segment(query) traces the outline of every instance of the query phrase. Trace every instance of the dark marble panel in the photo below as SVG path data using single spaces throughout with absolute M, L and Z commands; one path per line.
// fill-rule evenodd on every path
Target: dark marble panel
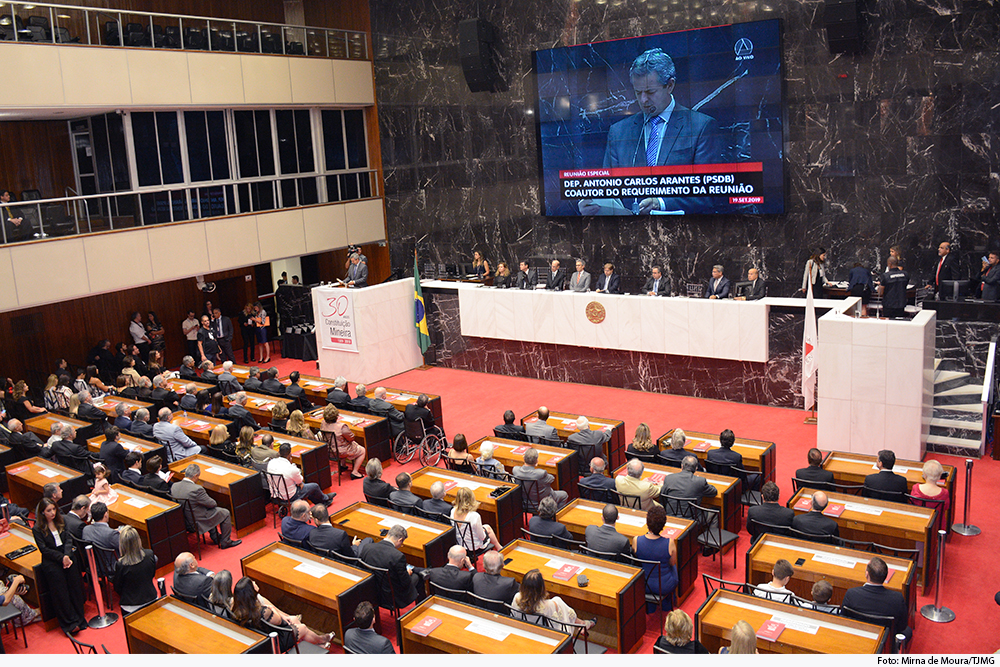
M 990 341 L 998 332 L 997 324 L 982 322 L 962 322 L 938 320 L 936 326 L 936 356 L 942 360 L 939 367 L 944 369 L 968 372 L 972 377 L 980 380 L 984 377 Z

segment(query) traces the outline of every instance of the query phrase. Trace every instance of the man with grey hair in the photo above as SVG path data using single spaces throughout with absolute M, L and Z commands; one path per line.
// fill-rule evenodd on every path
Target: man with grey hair
M 149 419 L 149 411 L 145 408 L 141 408 L 136 411 L 135 418 L 132 422 L 130 432 L 136 435 L 148 438 L 153 437 L 153 427 L 148 423 Z
M 366 264 L 360 261 L 360 256 L 357 252 L 350 255 L 351 266 L 348 270 L 347 276 L 345 282 L 348 287 L 356 287 L 360 288 L 368 286 L 367 280 L 368 274 L 368 269 Z
M 262 387 L 262 383 L 259 376 L 260 372 L 258 367 L 254 366 L 249 368 L 247 380 L 244 383 L 243 387 L 245 391 L 255 392 L 260 390 Z
M 347 384 L 346 377 L 339 376 L 334 379 L 333 387 L 327 392 L 326 402 L 332 404 L 341 409 L 347 408 L 351 400 L 350 395 L 346 392 Z
M 553 490 L 551 485 L 554 480 L 553 476 L 542 469 L 536 467 L 538 460 L 538 451 L 532 447 L 527 450 L 523 456 L 524 465 L 512 467 L 512 476 L 519 481 L 532 481 L 536 483 L 529 485 L 524 485 L 526 489 L 530 486 L 526 503 L 529 507 L 538 507 L 538 503 L 544 498 L 552 497 L 560 508 L 568 502 L 568 492 L 561 490 Z
M 488 551 L 483 556 L 483 572 L 473 573 L 471 591 L 477 596 L 491 600 L 496 600 L 509 605 L 512 601 L 519 589 L 518 581 L 514 578 L 501 576 L 503 565 L 503 557 L 498 551 Z
M 163 374 L 154 376 L 152 383 L 154 387 L 150 395 L 152 402 L 157 403 L 172 410 L 177 409 L 178 399 L 177 394 L 169 387 Z
M 62 433 L 64 425 L 63 422 L 55 421 L 50 424 L 50 437 L 43 446 L 50 447 L 55 443 L 62 439 Z
M 672 474 L 666 476 L 660 491 L 662 495 L 667 495 L 677 498 L 695 498 L 714 497 L 719 491 L 704 478 L 694 475 L 698 468 L 698 460 L 695 456 L 688 454 L 682 459 L 680 472 Z
M 218 381 L 218 375 L 213 370 L 215 363 L 214 359 L 204 359 L 199 366 L 201 370 L 201 380 L 204 382 L 217 385 Z
M 257 429 L 257 425 L 253 416 L 245 406 L 247 398 L 245 391 L 238 391 L 232 397 L 228 411 L 229 417 L 235 421 L 239 426 L 247 426 L 255 430 Z
M 309 523 L 310 517 L 310 504 L 304 500 L 300 499 L 292 502 L 289 508 L 289 514 L 281 519 L 281 535 L 286 538 L 300 542 L 303 542 L 310 534 L 315 527 Z
M 466 591 L 470 590 L 475 569 L 468 557 L 466 549 L 460 545 L 453 545 L 448 552 L 448 562 L 443 567 L 424 569 L 424 577 L 431 583 L 451 590 Z M 430 587 L 430 594 L 440 594 L 450 598 L 449 593 L 436 591 L 434 587 Z
M 25 432 L 21 420 L 12 419 L 7 423 L 8 435 L 7 443 L 16 453 L 16 461 L 39 456 L 50 460 L 53 456 L 51 445 L 41 442 L 37 435 L 31 432 Z M 53 429 L 53 437 L 59 440 L 57 432 Z
M 90 475 L 91 465 L 87 448 L 74 441 L 77 435 L 75 427 L 69 424 L 63 424 L 60 440 L 53 443 L 51 450 L 55 459 L 60 463 Z
M 146 401 L 151 399 L 151 397 L 153 386 L 150 378 L 144 376 L 140 377 L 138 386 L 127 389 L 126 391 L 131 393 L 126 395 L 126 397 Z
M 441 514 L 448 518 L 452 509 L 452 505 L 444 500 L 445 494 L 445 490 L 444 483 L 440 480 L 432 483 L 429 490 L 432 498 L 423 500 L 422 505 L 424 512 L 432 514 Z
M 172 413 L 169 407 L 162 407 L 158 414 L 158 421 L 153 427 L 153 435 L 157 441 L 169 448 L 172 460 L 178 460 L 187 456 L 204 453 L 202 448 L 187 436 L 180 426 L 172 423 Z
M 102 422 L 106 420 L 106 416 L 104 412 L 93 404 L 93 400 L 89 391 L 81 391 L 78 395 L 80 402 L 77 414 L 77 418 L 90 422 Z
M 243 390 L 238 380 L 232 373 L 233 363 L 230 359 L 222 363 L 222 371 L 218 376 L 217 380 L 220 391 L 225 395 L 230 395 Z
M 669 442 L 669 448 L 663 450 L 659 452 L 659 458 L 667 465 L 673 467 L 680 467 L 683 459 L 688 455 L 684 449 L 686 442 L 686 434 L 681 428 L 675 428 L 672 433 Z
M 78 539 L 82 539 L 83 528 L 87 524 L 91 503 L 89 496 L 81 494 L 75 497 L 72 503 L 70 511 L 64 515 L 64 520 L 67 530 Z
M 198 563 L 193 554 L 184 551 L 175 558 L 174 569 L 174 577 L 172 586 L 175 593 L 191 598 L 207 598 L 211 590 L 214 572 L 198 566 Z
M 603 457 L 604 453 L 603 446 L 611 437 L 610 427 L 605 426 L 599 430 L 592 430 L 588 418 L 581 415 L 576 418 L 576 432 L 570 435 L 567 440 L 567 446 L 578 451 L 578 461 L 586 461 L 596 457 Z
M 642 478 L 644 467 L 642 460 L 632 458 L 626 465 L 626 475 L 615 477 L 615 489 L 620 495 L 638 497 L 641 509 L 646 511 L 659 504 L 655 500 L 660 494 L 660 488 L 655 484 Z
M 405 557 L 400 548 L 408 536 L 408 532 L 404 526 L 397 524 L 391 527 L 383 540 L 376 542 L 362 543 L 359 556 L 366 565 L 372 566 L 388 570 L 388 576 L 381 578 L 379 592 L 379 605 L 391 609 L 394 603 L 397 608 L 405 607 L 422 596 L 422 583 L 419 575 L 412 566 L 407 564 Z
M 195 364 L 195 360 L 193 356 L 189 355 L 185 355 L 182 359 L 182 364 L 179 370 L 179 374 L 180 378 L 187 380 L 197 381 L 199 378 Z
M 223 549 L 227 549 L 241 544 L 241 540 L 231 540 L 231 532 L 232 528 L 230 512 L 223 508 L 218 507 L 217 502 L 209 496 L 204 488 L 198 484 L 201 472 L 200 466 L 193 463 L 186 467 L 183 473 L 184 478 L 171 486 L 170 495 L 179 502 L 188 502 L 195 523 L 200 534 L 208 532 L 213 542 Z
M 374 396 L 369 402 L 369 410 L 371 414 L 378 416 L 387 418 L 389 422 L 391 437 L 396 438 L 404 429 L 404 415 L 393 405 L 386 400 L 387 392 L 386 388 L 380 386 L 375 389 Z
M 130 417 L 131 411 L 131 405 L 124 402 L 117 402 L 114 409 L 115 413 L 114 426 L 118 427 L 120 430 L 129 431 L 131 428 L 132 421 Z
M 707 298 L 712 299 L 727 299 L 730 295 L 730 281 L 723 276 L 724 267 L 718 264 L 713 266 L 712 271 L 712 278 L 707 282 L 705 293 Z
M 197 391 L 197 387 L 194 382 L 190 382 L 185 385 L 184 389 L 185 393 L 180 397 L 179 406 L 180 410 L 195 410 L 197 406 L 197 400 L 196 395 Z
M 367 415 L 370 411 L 369 407 L 372 400 L 366 397 L 367 389 L 365 384 L 359 383 L 355 387 L 356 398 L 351 400 L 349 406 L 350 410 L 357 411 Z
M 277 396 L 283 396 L 285 393 L 285 386 L 277 379 L 278 375 L 278 369 L 272 366 L 267 372 L 267 376 L 262 382 L 261 389 L 266 393 Z
M 669 165 L 715 164 L 723 161 L 717 124 L 714 119 L 677 103 L 672 94 L 676 84 L 676 68 L 670 56 L 657 47 L 643 52 L 634 60 L 629 73 L 635 97 L 642 113 L 633 114 L 613 124 L 609 130 L 603 167 L 639 167 Z M 649 214 L 652 210 L 693 212 L 705 201 L 695 197 L 648 197 L 634 203 L 622 202 L 620 206 L 612 207 L 605 201 L 584 200 L 579 203 L 583 215 L 620 215 L 622 206 L 636 214 Z

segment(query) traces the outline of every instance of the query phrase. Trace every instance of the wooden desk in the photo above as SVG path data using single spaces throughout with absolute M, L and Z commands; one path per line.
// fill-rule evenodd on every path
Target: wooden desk
M 887 634 L 886 628 L 848 619 L 823 612 L 799 608 L 783 603 L 729 591 L 717 590 L 697 611 L 695 619 L 695 637 L 714 655 L 719 649 L 730 644 L 732 627 L 738 620 L 746 620 L 756 631 L 767 621 L 774 619 L 787 625 L 775 642 L 757 638 L 758 653 L 794 653 L 871 654 L 879 652 Z M 793 627 L 793 623 L 802 628 Z
M 181 428 L 188 437 L 198 444 L 204 447 L 208 446 L 212 430 L 218 425 L 226 426 L 228 434 L 233 435 L 232 426 L 233 422 L 229 420 L 191 412 L 185 418 L 183 409 L 172 413 L 171 422 Z
M 10 465 L 16 462 L 17 455 L 13 450 L 6 446 L 0 444 L 0 493 L 6 493 L 8 489 L 6 474 L 5 470 L 6 466 Z
M 591 641 L 623 653 L 634 651 L 642 641 L 646 629 L 645 580 L 642 569 L 581 555 L 576 553 L 519 539 L 507 544 L 501 553 L 505 560 L 503 575 L 514 577 L 520 582 L 528 571 L 538 568 L 543 576 L 548 597 L 558 595 L 582 617 L 598 616 L 597 623 L 590 633 Z M 566 563 L 580 567 L 590 580 L 586 588 L 577 587 L 575 575 L 568 581 L 557 580 L 551 575 Z
M 878 456 L 836 451 L 827 455 L 822 466 L 833 473 L 835 482 L 842 484 L 863 484 L 866 476 L 878 472 L 876 465 Z M 954 466 L 941 464 L 946 474 L 943 480 L 949 496 L 949 506 L 947 512 L 947 518 L 940 527 L 950 530 L 950 526 L 954 524 L 954 516 L 956 504 L 956 487 L 957 471 Z M 923 482 L 922 472 L 923 462 L 897 459 L 892 471 L 905 477 L 910 491 L 914 485 L 918 485 Z
M 289 412 L 292 412 L 291 402 L 280 397 L 275 397 L 264 394 L 251 392 L 245 392 L 247 399 L 244 406 L 260 426 L 264 427 L 271 423 L 273 415 L 272 410 L 277 403 L 284 403 Z M 230 396 L 224 396 L 224 403 L 227 407 L 231 405 Z
M 77 434 L 76 442 L 86 447 L 86 439 L 92 436 L 103 432 L 103 426 L 86 421 L 53 413 L 45 413 L 28 419 L 23 422 L 24 430 L 36 434 L 44 443 L 52 436 L 51 429 L 53 423 L 69 424 L 75 427 Z
M 415 404 L 420 394 L 425 392 L 398 389 L 386 387 L 387 393 L 385 400 L 390 403 L 401 412 L 405 412 L 406 405 Z M 441 404 L 441 396 L 432 394 L 426 394 L 428 398 L 428 402 L 425 407 L 432 413 L 435 421 L 435 425 L 444 430 L 443 416 Z M 374 387 L 365 394 L 369 398 L 374 398 Z
M 300 374 L 299 385 L 304 391 L 306 398 L 316 405 L 323 406 L 327 405 L 326 398 L 327 394 L 333 387 L 334 383 L 333 379 L 319 376 L 303 375 Z M 290 377 L 286 376 L 279 378 L 279 382 L 286 386 L 291 384 Z
M 484 437 L 469 445 L 469 452 L 478 458 L 482 445 L 488 441 L 494 445 L 494 458 L 505 466 L 506 471 L 510 473 L 512 468 L 523 464 L 523 452 L 530 448 L 536 449 L 539 454 L 538 467 L 555 477 L 552 488 L 566 491 L 571 499 L 579 496 L 578 482 L 580 466 L 578 452 L 571 449 L 534 444 L 497 437 Z
M 362 538 L 369 537 L 376 541 L 383 539 L 382 530 L 387 530 L 397 524 L 404 526 L 409 533 L 400 550 L 411 565 L 422 567 L 443 567 L 447 562 L 447 550 L 456 543 L 455 530 L 452 526 L 369 504 L 359 502 L 343 509 L 331 516 L 330 522 L 354 537 Z
M 741 529 L 741 484 L 738 478 L 699 472 L 694 474 L 705 479 L 719 492 L 715 496 L 702 499 L 702 506 L 721 510 L 721 519 L 724 529 L 738 534 Z M 645 464 L 642 479 L 648 479 L 654 476 L 661 488 L 663 479 L 666 475 L 677 473 L 680 469 L 658 464 Z M 615 476 L 621 476 L 626 474 L 626 465 L 615 471 Z
M 151 403 L 123 397 L 111 395 L 93 399 L 93 405 L 103 411 L 112 422 L 117 417 L 116 410 L 116 404 L 123 403 L 130 407 L 133 414 L 138 410 L 145 407 L 152 415 L 153 411 L 153 404 Z
M 768 481 L 776 481 L 776 448 L 775 443 L 766 441 L 737 437 L 732 450 L 742 455 L 744 469 L 758 471 L 763 475 L 762 483 Z M 684 450 L 696 456 L 704 464 L 709 450 L 722 448 L 717 435 L 694 431 L 685 431 L 686 439 Z M 657 439 L 658 448 L 662 450 L 670 448 L 670 439 L 676 429 L 671 429 Z M 704 450 L 704 443 L 708 443 L 708 450 Z
M 0 566 L 16 574 L 23 575 L 30 590 L 23 598 L 30 606 L 40 609 L 42 621 L 48 631 L 58 627 L 58 618 L 50 600 L 48 589 L 45 585 L 45 578 L 41 572 L 41 553 L 38 549 L 31 529 L 11 522 L 7 535 L 0 538 Z M 5 555 L 27 545 L 36 546 L 36 550 L 12 561 Z
M 934 571 L 937 547 L 937 535 L 934 521 L 936 513 L 934 509 L 843 494 L 827 493 L 830 503 L 845 504 L 845 509 L 839 517 L 834 517 L 838 524 L 840 537 L 853 540 L 873 542 L 886 546 L 910 549 L 918 548 L 923 550 L 923 563 L 918 559 L 916 580 L 926 593 L 929 589 L 930 573 Z M 804 512 L 794 507 L 800 499 L 813 497 L 809 489 L 801 489 L 786 505 L 799 514 Z
M 332 479 L 330 469 L 329 452 L 326 443 L 262 430 L 258 430 L 254 435 L 254 442 L 258 444 L 266 433 L 274 438 L 272 447 L 276 452 L 282 443 L 287 443 L 291 445 L 292 462 L 299 466 L 302 472 L 304 483 L 315 483 L 324 491 L 332 487 Z
M 272 653 L 269 639 L 263 634 L 247 629 L 197 607 L 168 596 L 159 599 L 138 611 L 124 617 L 124 626 L 129 654 L 152 653 L 211 654 Z
M 389 423 L 387 418 L 341 410 L 339 414 L 341 420 L 347 423 L 355 438 L 355 441 L 366 449 L 367 458 L 377 458 L 385 464 L 392 459 L 391 452 L 392 439 Z M 314 432 L 319 432 L 322 422 L 325 405 L 306 413 L 305 418 L 306 422 Z
M 43 487 L 49 483 L 59 483 L 63 493 L 63 504 L 70 504 L 75 496 L 89 494 L 90 489 L 83 474 L 77 470 L 51 462 L 41 457 L 34 457 L 5 467 L 9 490 L 9 497 L 12 502 L 33 512 L 43 495 Z
M 127 487 L 121 484 L 111 486 L 118 492 L 118 498 L 115 503 L 108 506 L 109 514 L 114 526 L 125 524 L 130 525 L 138 531 L 144 548 L 151 549 L 158 558 L 157 574 L 164 574 L 172 569 L 174 560 L 179 554 L 190 550 L 182 510 L 178 503 Z
M 234 531 L 238 537 L 243 537 L 264 525 L 266 503 L 260 473 L 210 457 L 199 455 L 192 455 L 171 463 L 168 468 L 174 473 L 174 482 L 184 479 L 184 469 L 193 462 L 202 468 L 199 482 L 220 506 L 230 511 Z
M 430 487 L 435 481 L 441 481 L 446 485 L 445 500 L 454 504 L 457 488 L 464 487 L 471 489 L 480 505 L 478 510 L 484 524 L 490 524 L 494 529 L 501 545 L 522 536 L 521 529 L 523 525 L 523 509 L 520 485 L 507 483 L 491 479 L 435 467 L 425 467 L 412 473 L 412 492 L 422 498 L 431 498 Z M 496 499 L 489 494 L 497 488 L 509 489 Z M 448 488 L 451 483 L 456 484 Z
M 826 579 L 833 587 L 832 604 L 840 605 L 847 590 L 851 588 L 864 585 L 866 581 L 865 571 L 867 564 L 874 554 L 867 552 L 781 536 L 766 534 L 746 554 L 747 583 L 755 585 L 772 581 L 772 568 L 776 561 L 783 558 L 793 564 L 796 572 L 787 587 L 800 597 L 811 601 L 811 587 L 817 580 Z M 892 573 L 885 586 L 902 593 L 911 612 L 915 609 L 916 595 L 914 590 L 915 578 L 915 566 L 911 560 L 882 556 Z M 798 559 L 804 559 L 804 563 L 800 565 L 795 564 Z
M 301 615 L 304 624 L 320 633 L 336 632 L 335 641 L 342 644 L 345 630 L 353 621 L 354 610 L 362 600 L 376 600 L 377 592 L 374 576 L 370 573 L 309 552 L 305 550 L 275 542 L 241 559 L 242 573 L 256 581 L 261 594 L 286 613 Z
M 620 420 L 587 416 L 591 430 L 602 430 L 610 427 L 611 436 L 604 446 L 604 453 L 611 469 L 626 464 L 624 422 Z M 560 439 L 565 440 L 577 430 L 575 422 L 579 415 L 557 412 L 551 412 L 547 423 L 555 428 Z M 521 425 L 537 420 L 537 411 L 536 411 L 520 419 Z
M 124 434 L 120 434 L 119 442 L 126 450 L 139 452 L 142 456 L 143 462 L 142 474 L 145 474 L 145 462 L 153 456 L 158 455 L 166 462 L 166 458 L 165 447 L 157 443 Z M 106 441 L 105 436 L 101 435 L 87 439 L 87 447 L 90 452 L 99 453 L 101 445 Z
M 572 653 L 572 647 L 569 635 L 437 596 L 431 596 L 402 616 L 397 621 L 397 636 L 401 653 L 408 654 L 440 653 L 453 654 L 506 654 L 510 655 Z M 441 624 L 425 637 L 415 633 L 410 630 L 428 616 L 441 620 Z
M 165 381 L 169 388 L 181 397 L 186 393 L 186 388 L 187 384 L 194 384 L 196 388 L 196 392 L 206 388 L 213 393 L 218 390 L 217 385 L 214 384 L 185 379 L 177 377 Z M 151 414 L 152 419 L 156 416 Z
M 677 531 L 672 537 L 676 541 L 678 580 L 677 594 L 679 601 L 683 601 L 698 583 L 698 558 L 700 551 L 694 522 L 688 519 L 667 516 L 666 529 Z M 571 501 L 557 513 L 557 520 L 565 526 L 577 541 L 585 541 L 585 532 L 588 525 L 601 526 L 603 522 L 602 510 L 605 504 L 583 499 L 576 499 Z M 616 527 L 617 531 L 632 541 L 634 537 L 646 534 L 646 513 L 640 510 L 623 507 L 618 507 L 619 517 Z
M 249 378 L 250 365 L 238 365 L 234 364 L 230 372 L 233 376 L 237 378 L 241 385 Z M 221 374 L 224 371 L 221 364 L 211 370 L 217 375 Z

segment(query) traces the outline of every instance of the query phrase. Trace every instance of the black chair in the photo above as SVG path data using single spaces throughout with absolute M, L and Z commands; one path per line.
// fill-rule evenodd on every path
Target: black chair
M 523 442 L 529 442 L 527 435 L 522 432 L 516 433 L 501 432 L 496 428 L 494 428 L 494 436 L 500 438 L 504 438 L 509 440 L 513 440 Z
M 578 486 L 580 498 L 597 502 L 614 504 L 616 492 L 611 489 L 607 489 L 586 484 L 579 481 Z
M 789 536 L 798 538 L 803 540 L 827 544 L 836 544 L 839 538 L 832 535 L 823 535 L 810 533 L 789 527 Z
M 744 582 L 735 582 L 718 578 L 702 573 L 702 576 L 706 597 L 710 597 L 715 590 L 727 590 L 739 593 L 748 594 L 748 585 Z
M 441 458 L 445 463 L 445 467 L 450 470 L 478 476 L 479 474 L 477 466 L 471 461 L 454 458 L 445 454 Z
M 120 30 L 119 31 L 120 26 L 117 21 L 105 21 L 105 39 L 104 43 L 107 45 L 116 46 L 121 46 L 122 44 Z
M 863 497 L 892 502 L 907 503 L 909 495 L 905 492 L 900 492 L 880 490 L 863 485 L 862 492 Z
M 891 616 L 886 616 L 868 613 L 853 609 L 845 605 L 841 605 L 841 615 L 847 618 L 887 628 L 886 640 L 880 648 L 880 652 L 885 652 L 890 647 L 890 641 L 895 644 L 894 634 L 895 618 Z
M 466 548 L 468 558 L 472 563 L 474 567 L 477 563 L 479 556 L 491 550 L 492 546 L 488 543 L 482 547 L 477 549 L 475 548 L 475 536 L 471 523 L 455 519 L 450 519 L 451 524 L 455 527 L 456 535 L 456 543 Z
M 673 496 L 661 493 L 660 499 L 660 503 L 664 508 L 667 515 L 692 520 L 696 518 L 693 507 L 699 503 L 701 498 Z
M 623 507 L 634 509 L 641 509 L 641 497 L 627 494 L 620 493 L 616 491 L 610 491 L 614 499 L 614 504 Z
M 720 579 L 723 572 L 722 551 L 728 544 L 733 544 L 734 570 L 736 566 L 736 555 L 737 550 L 734 543 L 738 540 L 739 535 L 723 528 L 721 520 L 721 510 L 703 507 L 695 503 L 691 503 L 699 533 L 697 538 L 704 550 L 713 551 L 713 561 L 715 556 L 714 551 L 719 551 L 720 573 Z
M 861 496 L 865 485 L 849 484 L 843 484 L 834 482 L 828 483 L 828 484 L 833 492 L 849 495 Z
M 480 596 L 471 591 L 467 591 L 466 594 L 468 599 L 468 603 L 474 606 L 503 615 L 509 615 L 509 609 L 507 605 L 504 601 L 491 599 Z
M 350 473 L 351 467 L 341 464 L 341 458 L 339 452 L 339 446 L 337 442 L 336 435 L 333 431 L 324 431 L 320 430 L 319 433 L 323 441 L 327 444 L 330 462 L 336 467 L 337 472 L 336 477 L 338 486 L 341 486 L 341 476 L 345 471 Z
M 265 472 L 266 477 L 270 494 L 270 503 L 274 509 L 273 518 L 273 527 L 276 527 L 277 519 L 286 515 L 290 510 L 290 505 L 295 494 L 295 488 L 282 474 Z
M 414 507 L 417 516 L 436 522 L 451 525 L 451 518 L 447 515 L 441 514 L 428 511 L 419 506 Z
M 273 422 L 269 422 L 267 426 L 268 429 L 273 432 L 284 435 L 287 435 L 288 433 L 286 428 L 277 424 Z
M 462 603 L 468 603 L 468 592 L 463 590 L 454 589 L 443 586 L 432 581 L 427 581 L 428 595 L 436 595 Z
M 196 544 L 199 560 L 201 557 L 201 546 L 204 542 L 204 535 L 198 527 L 196 522 L 191 504 L 187 498 L 181 501 L 182 512 L 184 519 L 186 530 L 188 534 L 194 534 L 196 537 Z
M 582 554 L 591 556 L 592 557 L 615 562 L 626 563 L 628 562 L 627 558 L 628 558 L 627 554 L 598 551 L 590 548 L 584 544 L 578 548 Z
M 659 561 L 646 560 L 633 556 L 626 556 L 628 562 L 633 566 L 642 569 L 645 575 L 645 600 L 648 605 L 655 604 L 658 614 L 658 627 L 663 628 L 663 614 L 662 603 L 669 599 L 671 603 L 671 610 L 676 604 L 676 588 L 668 593 L 657 592 L 650 585 L 651 581 L 660 581 L 662 574 L 663 563 Z M 675 570 L 675 581 L 678 581 Z M 669 565 L 672 569 L 675 566 Z
M 388 498 L 382 497 L 374 497 L 364 493 L 365 500 L 367 503 L 388 509 L 391 509 Z
M 492 467 L 479 467 L 480 476 L 511 484 L 517 484 L 517 480 L 510 473 L 497 471 Z
M 835 543 L 838 546 L 857 550 L 870 552 L 874 543 L 869 541 L 853 540 L 841 537 L 837 537 Z
M 542 498 L 541 494 L 542 484 L 541 480 L 534 480 L 515 478 L 520 487 L 521 485 L 523 510 L 525 514 L 536 514 L 538 510 L 538 504 Z
M 21 612 L 12 604 L 0 607 L 0 628 L 7 627 L 13 632 L 15 641 L 18 634 L 17 628 L 20 625 L 25 648 L 28 648 L 26 631 L 21 621 Z M 7 595 L 13 595 L 16 591 L 10 591 Z M 0 645 L 1 650 L 3 645 Z
M 751 536 L 752 544 L 754 544 L 765 534 L 780 535 L 789 536 L 789 526 L 780 526 L 753 519 L 748 516 L 746 526 L 748 534 Z
M 795 477 L 791 477 L 793 494 L 797 494 L 800 489 L 808 489 L 827 492 L 832 492 L 834 487 L 830 484 L 821 482 L 815 482 Z M 858 486 L 858 490 L 860 491 L 860 486 Z
M 189 50 L 207 50 L 207 36 L 204 28 L 200 29 L 199 28 L 187 27 L 184 32 L 183 48 Z
M 648 452 L 626 451 L 626 458 L 631 459 L 635 458 L 641 461 L 645 464 L 655 464 L 660 462 L 657 452 Z
M 372 573 L 375 579 L 376 587 L 379 591 L 379 607 L 388 610 L 394 618 L 398 618 L 402 609 L 409 605 L 400 607 L 397 602 L 396 592 L 393 587 L 391 578 L 388 573 L 388 569 L 368 564 L 363 560 L 359 559 L 359 564 L 366 570 Z M 389 600 L 383 599 L 382 592 L 388 591 L 389 595 Z
M 185 595 L 178 592 L 171 586 L 171 596 L 176 598 L 181 601 L 192 605 L 202 609 L 209 610 L 207 601 L 202 595 L 193 596 Z
M 327 550 L 316 547 L 310 544 L 307 539 L 305 546 L 306 548 L 319 555 L 342 563 L 356 567 L 360 569 L 365 569 L 359 557 L 346 556 L 335 551 Z
M 565 447 L 564 442 L 560 439 L 549 439 L 539 436 L 528 435 L 527 437 L 529 442 L 533 444 L 537 444 L 555 447 Z
M 554 535 L 545 535 L 533 532 L 522 526 L 521 530 L 526 539 L 534 543 L 572 550 L 578 551 L 581 547 L 585 547 L 585 543 L 580 541 L 569 539 Z
M 740 479 L 742 492 L 741 497 L 741 502 L 744 507 L 750 507 L 760 505 L 763 503 L 761 492 L 761 486 L 764 480 L 764 476 L 760 473 L 735 466 L 730 466 L 731 474 Z
M 76 639 L 71 635 L 67 631 L 63 630 L 64 633 L 71 642 L 74 649 L 77 654 L 85 655 L 86 654 L 96 654 L 98 653 L 94 645 L 82 642 Z
M 565 622 L 540 614 L 533 614 L 524 612 L 509 606 L 510 614 L 513 618 L 557 631 L 569 635 L 574 654 L 606 654 L 606 649 L 602 646 L 590 644 L 588 630 L 586 624 Z
M 390 508 L 401 513 L 415 516 L 417 507 L 415 504 L 398 503 L 389 498 L 388 501 Z
M 288 625 L 276 625 L 262 619 L 260 621 L 266 633 L 274 632 L 278 633 L 279 646 L 290 646 L 282 653 L 287 653 L 320 655 L 329 653 L 323 647 L 305 642 L 300 642 L 295 629 Z M 284 641 L 281 636 L 285 636 Z
M 943 498 L 938 499 L 918 497 L 911 494 L 907 494 L 906 498 L 909 503 L 915 506 L 933 508 L 937 513 L 934 530 L 945 530 L 950 534 L 951 527 L 947 520 L 947 514 L 945 507 L 947 495 L 945 493 Z
M 871 552 L 879 555 L 911 560 L 915 565 L 921 552 L 921 549 L 908 549 L 883 545 L 873 542 L 870 548 Z
M 164 48 L 181 48 L 182 44 L 182 39 L 179 26 L 175 25 L 168 25 L 164 27 Z
M 303 541 L 293 539 L 283 535 L 280 531 L 278 534 L 279 541 L 287 545 L 299 548 L 304 548 Z

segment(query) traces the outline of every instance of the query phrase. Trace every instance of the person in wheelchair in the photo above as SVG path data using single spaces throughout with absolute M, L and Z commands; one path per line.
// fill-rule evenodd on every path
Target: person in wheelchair
M 441 437 L 446 437 L 442 428 L 436 425 L 434 417 L 432 413 L 426 406 L 429 400 L 426 394 L 420 394 L 415 404 L 407 404 L 404 411 L 404 417 L 405 421 L 413 422 L 419 420 L 422 422 L 425 433 L 437 435 Z

